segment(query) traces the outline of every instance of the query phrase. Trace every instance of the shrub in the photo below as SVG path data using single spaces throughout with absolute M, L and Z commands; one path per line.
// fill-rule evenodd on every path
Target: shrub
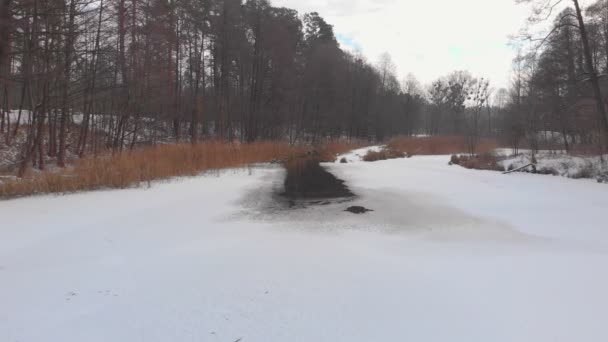
M 466 137 L 454 136 L 434 136 L 432 137 L 400 137 L 392 139 L 387 145 L 389 148 L 406 153 L 408 156 L 419 155 L 442 155 L 459 154 L 468 152 Z M 500 146 L 495 139 L 483 138 L 478 143 L 476 152 L 480 154 L 490 153 Z
M 542 167 L 537 170 L 538 175 L 539 174 L 546 175 L 551 175 L 555 176 L 559 175 L 559 172 L 553 168 L 547 167 Z
M 363 161 L 370 162 L 378 161 L 383 160 L 387 160 L 386 154 L 382 151 L 368 151 L 363 157 Z
M 583 167 L 579 170 L 569 175 L 571 177 L 569 178 L 578 179 L 585 179 L 594 178 L 595 172 L 592 164 L 590 163 L 586 163 L 584 167 Z
M 476 156 L 461 156 L 457 157 L 459 163 L 457 164 L 468 169 L 485 170 L 499 171 L 503 171 L 503 168 L 498 164 L 498 160 L 496 156 L 490 153 L 480 155 Z
M 379 151 L 368 151 L 363 158 L 364 161 L 369 162 L 392 159 L 405 158 L 406 154 L 397 150 L 393 149 L 389 147 L 385 147 Z
M 460 157 L 457 155 L 452 155 L 450 161 L 450 165 L 459 165 L 460 163 Z

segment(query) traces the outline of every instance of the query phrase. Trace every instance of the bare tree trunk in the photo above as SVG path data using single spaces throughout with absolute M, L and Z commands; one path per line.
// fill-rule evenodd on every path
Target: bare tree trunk
M 0 0 L 0 71 L 4 70 L 4 65 L 9 48 L 8 46 L 9 36 L 11 29 L 11 23 L 10 12 L 11 0 Z
M 205 32 L 200 32 L 202 37 L 199 48 L 198 38 L 199 32 L 195 28 L 193 36 L 193 45 L 190 49 L 191 71 L 190 77 L 193 88 L 191 122 L 191 143 L 196 144 L 199 139 L 200 105 L 201 89 L 204 93 L 204 46 Z M 195 50 L 192 55 L 192 48 Z M 203 81 L 203 86 L 201 86 L 201 81 Z
M 15 137 L 17 134 L 20 127 L 21 120 L 25 97 L 26 93 L 26 89 L 27 83 L 24 82 L 22 88 L 20 102 L 18 111 L 18 115 L 16 120 L 11 139 Z
M 6 103 L 4 95 L 5 93 L 3 90 L 0 95 L 0 138 L 2 138 L 3 133 L 4 135 L 5 127 L 5 109 Z M 11 129 L 7 129 L 8 132 Z M 6 113 L 6 117 L 8 117 L 8 114 L 7 115 Z M 8 112 L 8 110 L 7 109 L 7 114 Z M 6 88 L 7 87 L 3 88 L 6 89 Z M 1 82 L 0 85 L 1 87 Z
M 604 132 L 604 142 L 608 144 L 608 114 L 606 111 L 605 104 L 602 97 L 598 76 L 595 68 L 593 60 L 587 32 L 581 9 L 578 0 L 573 0 L 579 25 L 583 47 L 585 60 L 589 75 L 589 79 L 595 96 L 597 109 Z
M 7 146 L 10 141 L 10 110 L 8 94 L 8 80 L 10 76 L 10 66 L 8 61 L 9 39 L 11 28 L 10 8 L 11 0 L 0 0 L 0 85 L 4 85 L 4 89 L 3 93 L 4 97 L 4 103 L 0 103 L 0 113 L 1 117 L 0 132 L 0 136 L 3 134 L 6 126 L 6 135 L 5 139 Z
M 69 95 L 71 72 L 72 54 L 75 36 L 75 30 L 74 26 L 75 18 L 75 0 L 71 0 L 69 9 L 68 32 L 66 41 L 64 55 L 65 53 L 64 78 L 63 96 L 62 103 L 62 108 L 60 120 L 59 137 L 58 166 L 61 167 L 65 167 L 67 129 L 68 117 L 70 113 L 69 102 Z
M 92 58 L 90 75 L 91 79 L 87 92 L 87 100 L 85 100 L 85 111 L 83 120 L 83 124 L 81 136 L 81 144 L 79 152 L 79 156 L 81 159 L 84 155 L 87 143 L 89 133 L 90 119 L 93 109 L 93 98 L 96 86 L 97 68 L 100 49 L 100 40 L 102 23 L 102 19 L 104 8 L 104 1 L 101 0 L 99 6 L 99 13 L 97 29 Z
M 34 103 L 32 85 L 33 52 L 38 44 L 37 40 L 38 12 L 38 5 L 37 0 L 34 0 L 32 4 L 33 9 L 32 16 L 32 23 L 29 22 L 29 8 L 26 9 L 26 15 L 27 21 L 25 31 L 25 41 L 27 45 L 27 48 L 24 54 L 23 70 L 24 74 L 24 82 L 27 87 L 29 102 L 31 113 L 32 121 L 29 128 L 26 142 L 23 148 L 22 158 L 18 172 L 18 177 L 23 178 L 28 170 L 34 154 L 36 129 L 36 123 L 38 106 Z
M 180 50 L 181 43 L 180 30 L 180 24 L 176 12 L 176 4 L 175 0 L 171 0 L 172 9 L 171 13 L 172 23 L 172 31 L 175 35 L 175 58 L 174 73 L 175 81 L 174 87 L 173 118 L 173 125 L 176 143 L 180 141 L 180 99 L 181 95 L 180 78 L 180 57 L 181 59 Z

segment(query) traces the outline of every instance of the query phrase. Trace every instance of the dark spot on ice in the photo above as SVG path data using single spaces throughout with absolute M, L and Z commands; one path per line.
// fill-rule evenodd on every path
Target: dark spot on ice
M 344 183 L 344 181 L 338 178 L 329 172 L 322 166 L 317 158 L 306 157 L 290 159 L 284 163 L 287 174 L 284 183 L 284 191 L 282 195 L 290 200 L 290 207 L 294 206 L 296 200 L 308 200 L 309 204 L 320 205 L 326 205 L 331 204 L 327 199 L 349 198 L 355 196 Z
M 352 206 L 344 210 L 354 214 L 363 214 L 372 211 L 374 211 L 361 206 Z
M 309 202 L 309 204 L 314 205 L 328 205 L 332 203 L 329 201 L 322 201 L 318 200 L 320 201 L 313 201 Z

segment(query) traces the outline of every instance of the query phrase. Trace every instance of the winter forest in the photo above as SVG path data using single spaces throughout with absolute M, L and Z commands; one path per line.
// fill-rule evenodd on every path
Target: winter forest
M 315 143 L 328 138 L 359 138 L 381 140 L 389 136 L 425 130 L 422 113 L 426 103 L 421 89 L 414 83 L 409 92 L 403 90 L 395 77 L 393 64 L 387 55 L 378 66 L 340 49 L 331 25 L 316 13 L 300 14 L 290 9 L 272 7 L 268 1 L 210 0 L 30 1 L 7 1 L 3 8 L 2 65 L 2 137 L 10 145 L 20 129 L 19 124 L 11 123 L 10 110 L 17 110 L 30 126 L 22 153 L 24 163 L 44 168 L 44 155 L 56 157 L 59 165 L 65 165 L 67 155 L 81 156 L 107 150 L 119 151 L 137 146 L 170 142 L 211 140 L 250 142 L 262 140 L 285 140 L 291 142 Z M 463 74 L 454 79 L 469 84 L 474 80 Z
M 411 74 L 402 81 L 396 76 L 394 63 L 388 53 L 371 62 L 357 53 L 341 50 L 331 25 L 317 13 L 299 13 L 291 9 L 274 7 L 268 1 L 212 0 L 71 0 L 67 1 L 3 0 L 0 43 L 0 134 L 5 146 L 18 146 L 20 176 L 31 166 L 43 170 L 48 159 L 64 167 L 68 159 L 156 144 L 183 141 L 196 142 L 210 140 L 249 142 L 273 140 L 315 144 L 328 139 L 360 139 L 379 142 L 395 136 L 442 135 L 497 138 L 510 147 L 550 148 L 603 151 L 608 125 L 604 99 L 608 91 L 602 78 L 608 67 L 608 4 L 602 0 L 585 8 L 570 6 L 554 17 L 550 34 L 521 50 L 513 65 L 512 83 L 508 89 L 496 89 L 489 79 L 458 70 L 424 86 Z M 542 1 L 532 19 L 541 20 L 548 8 Z M 546 133 L 559 132 L 559 138 Z
M 0 0 L 0 341 L 43 342 L 286 342 L 373 342 L 396 341 L 455 342 L 608 342 L 608 224 L 608 0 Z

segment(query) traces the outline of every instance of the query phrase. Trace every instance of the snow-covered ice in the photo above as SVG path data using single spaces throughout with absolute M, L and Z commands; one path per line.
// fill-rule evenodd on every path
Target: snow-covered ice
M 522 174 L 503 175 L 497 172 L 468 170 L 447 164 L 449 157 L 435 156 L 367 163 L 327 164 L 328 169 L 341 178 L 360 196 L 351 203 L 339 203 L 290 211 L 273 203 L 272 190 L 281 185 L 283 170 L 268 166 L 155 184 L 152 188 L 94 192 L 57 197 L 49 196 L 0 202 L 0 341 L 122 342 L 143 341 L 464 341 L 531 341 L 608 341 L 608 186 L 589 181 Z M 360 216 L 342 211 L 351 204 L 363 205 L 376 211 Z

